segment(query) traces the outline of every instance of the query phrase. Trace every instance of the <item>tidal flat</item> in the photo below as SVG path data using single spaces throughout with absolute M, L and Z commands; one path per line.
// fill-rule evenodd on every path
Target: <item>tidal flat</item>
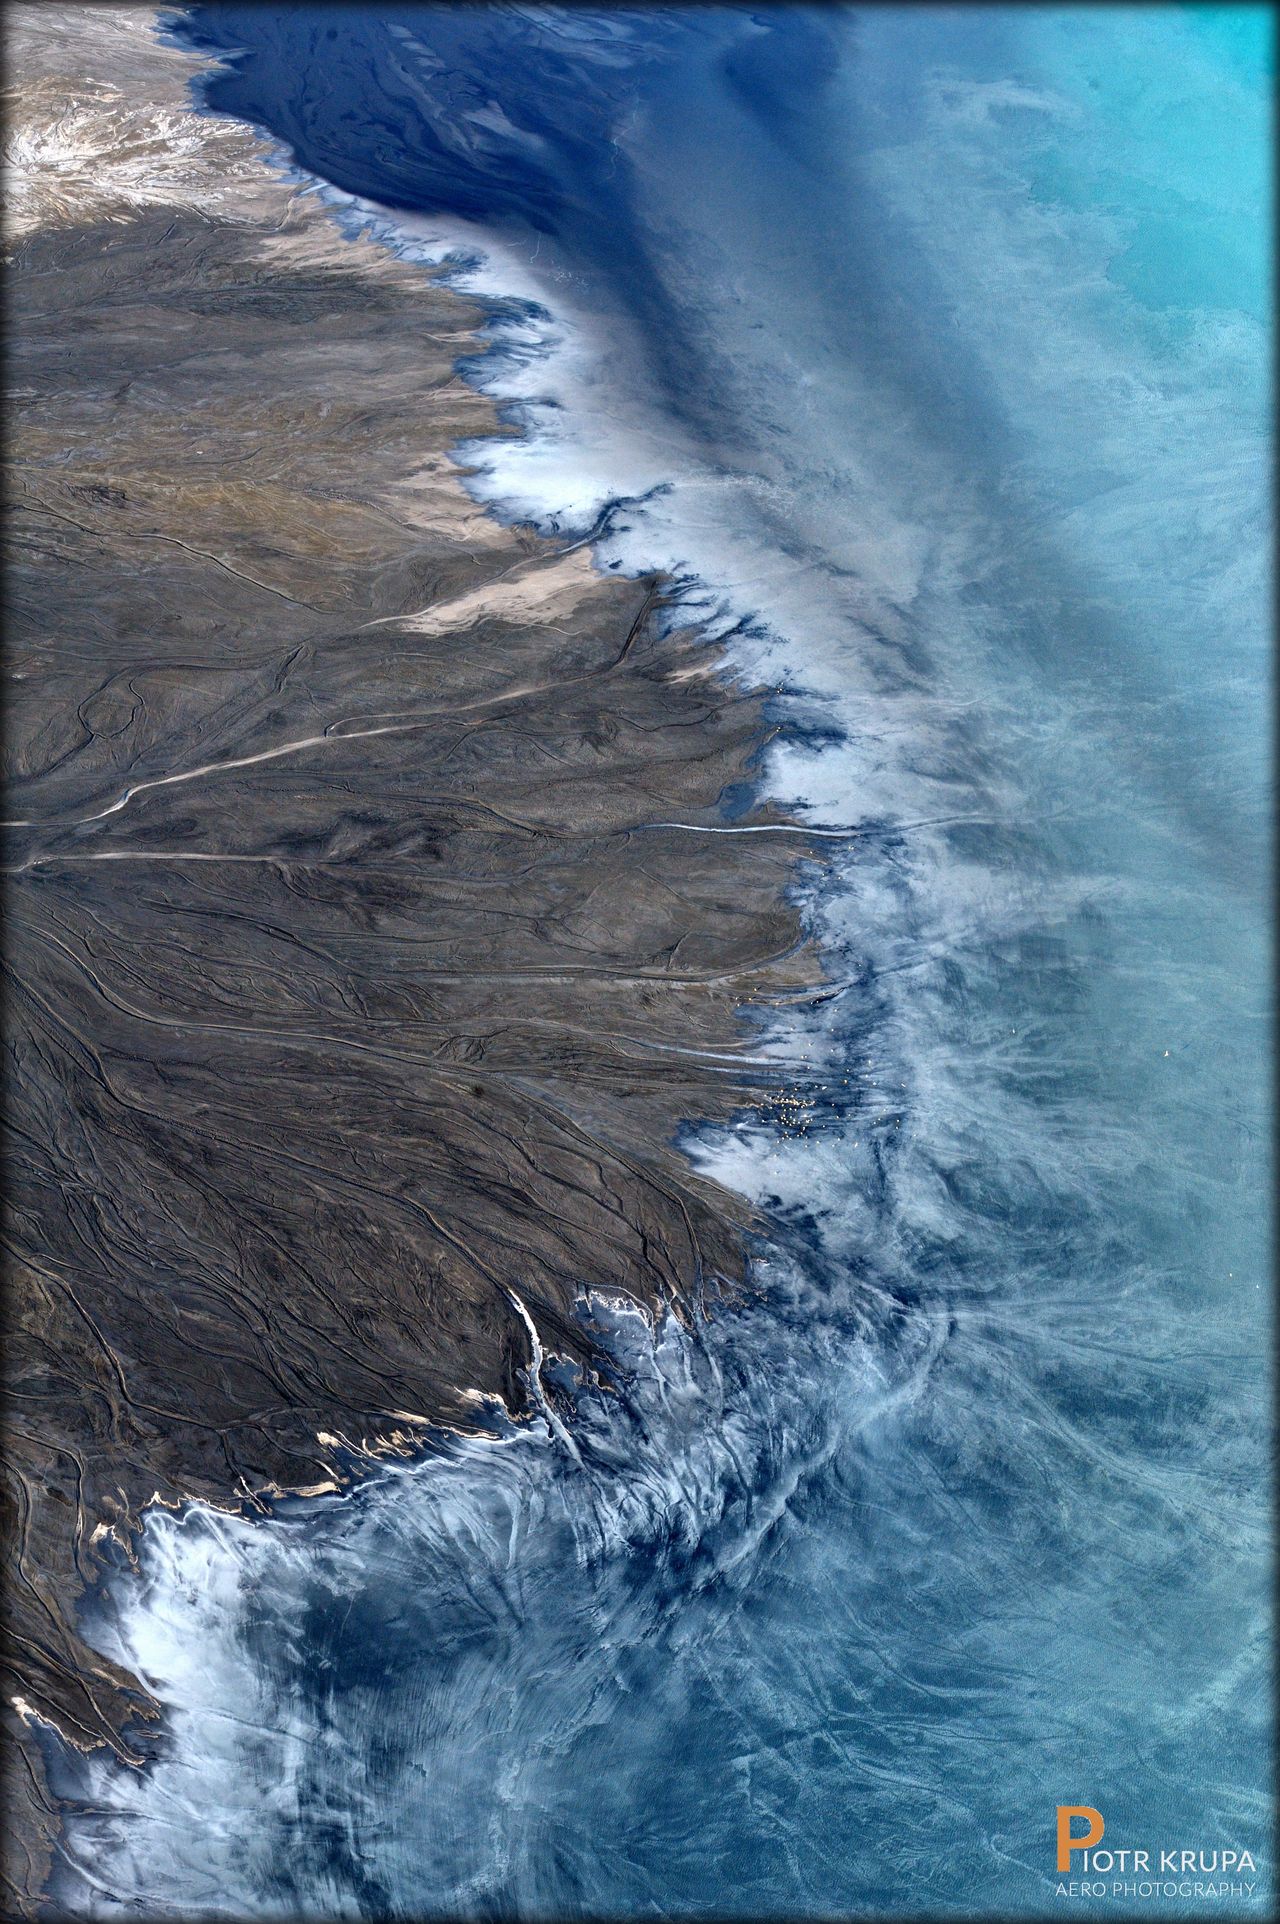
M 11 1200 L 6 1260 L 11 1790 L 8 1903 L 31 1915 L 47 1877 L 59 1821 L 43 1768 L 47 1736 L 142 1764 L 157 1707 L 138 1680 L 88 1646 L 76 1628 L 80 1599 L 135 1542 L 150 1504 L 255 1508 L 274 1493 L 340 1488 L 382 1454 L 413 1451 L 435 1427 L 475 1428 L 491 1400 L 525 1411 L 539 1345 L 592 1380 L 600 1358 L 577 1304 L 586 1286 L 688 1316 L 743 1274 L 749 1207 L 694 1171 L 672 1140 L 682 1118 L 725 1118 L 777 1078 L 755 1055 L 741 1008 L 806 990 L 820 973 L 787 893 L 802 835 L 699 835 L 751 774 L 768 729 L 762 693 L 722 674 L 717 652 L 679 619 L 666 581 L 601 576 L 584 546 L 501 524 L 475 505 L 451 448 L 512 430 L 456 368 L 483 349 L 484 311 L 441 277 L 344 232 L 248 127 L 190 111 L 187 83 L 202 62 L 157 38 L 151 9 L 26 6 L 10 12 L 10 503 L 6 734 Z

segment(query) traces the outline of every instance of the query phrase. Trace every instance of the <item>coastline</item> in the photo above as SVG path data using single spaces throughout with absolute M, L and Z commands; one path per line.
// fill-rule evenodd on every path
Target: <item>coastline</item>
M 437 1427 L 472 1427 L 477 1397 L 525 1416 L 538 1344 L 591 1380 L 598 1358 L 575 1305 L 590 1287 L 687 1314 L 717 1282 L 742 1278 L 749 1207 L 695 1171 L 672 1141 L 685 1118 L 723 1120 L 786 1073 L 753 1060 L 740 1010 L 820 979 L 786 889 L 808 832 L 774 812 L 735 823 L 787 835 L 687 833 L 721 826 L 720 796 L 747 783 L 767 732 L 761 695 L 721 676 L 718 650 L 666 618 L 669 584 L 599 575 L 580 546 L 504 525 L 475 504 L 449 450 L 511 431 L 455 364 L 482 351 L 482 310 L 430 271 L 341 232 L 328 208 L 278 177 L 256 132 L 187 108 L 186 80 L 207 63 L 156 40 L 150 8 L 66 10 L 55 25 L 45 7 L 14 10 L 14 128 L 49 196 L 11 240 L 18 498 L 29 533 L 15 535 L 10 749 L 16 837 L 8 868 L 20 1060 L 11 1095 L 25 1147 L 14 1159 L 19 1254 L 8 1272 L 17 1541 L 10 1568 L 11 1626 L 22 1649 L 5 1710 L 28 1783 L 6 1879 L 20 1911 L 38 1903 L 57 1829 L 33 1726 L 140 1763 L 125 1726 L 159 1713 L 140 1684 L 79 1639 L 75 1601 L 102 1573 L 104 1536 L 130 1547 L 153 1504 L 253 1508 L 256 1492 L 345 1488 L 360 1465 Z M 76 146 L 74 102 L 97 97 L 117 171 L 101 165 L 101 126 Z
M 94 1435 L 138 1452 L 236 1386 L 210 1337 L 361 1407 L 303 1436 L 341 1494 L 152 1505 L 96 1558 L 73 1628 L 164 1706 L 128 1725 L 146 1769 L 41 1739 L 63 1817 L 44 1912 L 315 1916 L 1029 1916 L 1056 1904 L 1052 1796 L 1076 1784 L 1119 1849 L 1182 1838 L 1249 1852 L 1268 1888 L 1267 1574 L 1265 729 L 1266 330 L 1262 226 L 1269 35 L 1226 49 L 1198 17 L 811 15 L 347 10 L 196 7 L 174 40 L 228 60 L 197 92 L 231 117 L 114 118 L 73 51 L 75 109 L 28 142 L 62 236 L 68 200 L 132 241 L 52 271 L 80 294 L 20 402 L 51 434 L 38 495 L 96 536 L 30 516 L 31 661 L 53 628 L 63 695 L 91 651 L 170 649 L 70 707 L 45 696 L 47 786 L 86 781 L 17 884 L 47 1017 L 23 1043 L 36 1227 L 79 1238 L 44 1284 L 70 1318 L 84 1249 L 108 1255 L 89 1307 L 171 1306 L 186 1348 L 155 1318 L 124 1356 L 129 1404 L 88 1334 L 31 1358 L 12 1408 L 48 1421 L 75 1370 Z M 738 977 L 719 973 L 697 937 L 767 856 L 804 925 L 744 902 Z M 571 1303 L 585 1361 L 554 1330 L 560 1281 L 635 1261 L 675 1314 L 608 1290 Z M 436 1426 L 417 1422 L 453 1363 L 500 1352 L 511 1381 L 465 1391 Z M 263 1397 L 231 1448 L 256 1460 L 287 1412 Z M 527 1244 L 548 1302 L 504 1279 Z M 1178 256 L 1124 246 L 1157 215 Z M 92 378 L 152 350 L 123 394 Z M 428 429 L 456 405 L 462 439 L 441 453 Z M 710 739 L 730 784 L 688 758 Z

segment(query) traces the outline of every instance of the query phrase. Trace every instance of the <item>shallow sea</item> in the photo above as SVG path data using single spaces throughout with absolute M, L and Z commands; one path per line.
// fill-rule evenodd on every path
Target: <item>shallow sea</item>
M 145 1777 L 93 1768 L 56 1888 L 67 1905 L 99 1915 L 569 1918 L 1251 1913 L 1271 1908 L 1268 1401 L 1270 20 L 1265 8 L 594 8 L 197 5 L 173 30 L 225 59 L 206 104 L 260 123 L 331 197 L 337 218 L 450 270 L 492 302 L 491 347 L 469 370 L 529 431 L 462 452 L 493 511 L 598 536 L 600 567 L 667 568 L 740 672 L 775 691 L 758 785 L 826 832 L 799 885 L 831 979 L 812 1007 L 759 1021 L 758 1049 L 789 1067 L 805 1126 L 686 1127 L 689 1156 L 762 1204 L 775 1229 L 755 1261 L 761 1294 L 690 1333 L 593 1308 L 611 1327 L 626 1394 L 581 1401 L 570 1443 L 540 1420 L 259 1523 L 160 1514 L 147 1528 L 142 1581 L 117 1583 L 92 1633 L 144 1672 L 171 1710 L 165 1750 Z M 1251 1852 L 1251 1898 L 1055 1894 L 1054 1807 L 1099 1808 L 1113 1847 Z

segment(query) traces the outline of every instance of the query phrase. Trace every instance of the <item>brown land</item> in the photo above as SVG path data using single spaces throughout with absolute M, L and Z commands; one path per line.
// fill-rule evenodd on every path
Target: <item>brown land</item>
M 321 207 L 271 175 L 249 130 L 185 113 L 186 56 L 155 46 L 144 8 L 13 8 L 9 126 L 29 190 L 10 241 L 11 496 L 7 692 L 9 1045 L 7 1508 L 10 1904 L 32 1910 L 58 1824 L 34 1733 L 45 1726 L 136 1761 L 129 1722 L 156 1712 L 138 1684 L 84 1645 L 74 1619 L 107 1533 L 130 1543 L 150 1502 L 252 1503 L 256 1493 L 342 1484 L 361 1455 L 410 1446 L 426 1425 L 474 1422 L 477 1393 L 524 1408 L 531 1318 L 545 1346 L 593 1366 L 574 1300 L 593 1285 L 657 1306 L 697 1303 L 703 1281 L 741 1276 L 742 1206 L 697 1177 L 671 1143 L 681 1118 L 723 1116 L 760 1090 L 740 1005 L 799 990 L 814 974 L 783 890 L 799 837 L 694 835 L 653 823 L 714 823 L 721 790 L 744 777 L 764 735 L 759 696 L 727 681 L 693 634 L 659 635 L 660 583 L 600 578 L 586 551 L 500 527 L 473 506 L 446 451 L 461 438 L 504 430 L 453 368 L 476 347 L 477 310 L 425 272 L 340 236 Z

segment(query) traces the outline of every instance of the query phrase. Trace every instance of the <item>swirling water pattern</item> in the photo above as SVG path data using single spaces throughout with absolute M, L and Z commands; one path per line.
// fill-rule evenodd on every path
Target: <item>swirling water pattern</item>
M 1267 1079 L 1267 17 L 1261 10 L 350 8 L 199 7 L 180 30 L 231 58 L 209 101 L 264 125 L 335 190 L 335 208 L 495 295 L 494 350 L 471 373 L 509 401 L 527 437 L 469 450 L 475 489 L 499 511 L 601 532 L 601 566 L 669 568 L 744 672 L 770 681 L 779 730 L 760 781 L 833 833 L 804 890 L 832 979 L 809 1011 L 760 1021 L 760 1045 L 791 1066 L 804 1127 L 746 1115 L 729 1131 L 688 1130 L 688 1153 L 763 1204 L 777 1229 L 746 1304 L 656 1332 L 584 1290 L 619 1362 L 615 1395 L 580 1395 L 570 1430 L 547 1414 L 263 1523 L 161 1515 L 148 1527 L 142 1583 L 117 1582 L 93 1633 L 152 1678 L 172 1712 L 163 1754 L 144 1778 L 88 1771 L 97 1810 L 70 1825 L 62 1895 L 94 1913 L 447 1917 L 1037 1915 L 1054 1905 L 1053 1807 L 1096 1804 L 1117 1843 L 1249 1849 L 1261 1867 L 1249 1908 L 1268 1909 Z M 1203 1909 L 1174 1895 L 1143 1914 Z

